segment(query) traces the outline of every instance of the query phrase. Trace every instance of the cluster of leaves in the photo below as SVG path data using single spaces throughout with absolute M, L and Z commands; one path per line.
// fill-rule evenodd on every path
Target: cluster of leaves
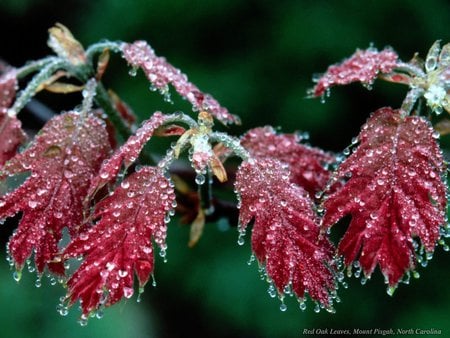
M 121 300 L 133 296 L 136 276 L 140 294 L 154 270 L 154 241 L 165 258 L 167 226 L 177 207 L 176 194 L 189 190 L 180 173 L 174 176 L 171 164 L 185 152 L 196 175 L 198 194 L 183 194 L 193 199 L 194 211 L 182 206 L 177 210 L 195 214 L 192 224 L 190 246 L 200 239 L 206 217 L 220 212 L 220 201 L 211 197 L 212 176 L 223 182 L 229 178 L 224 163 L 232 154 L 243 160 L 235 174 L 235 189 L 238 199 L 240 245 L 248 225 L 252 224 L 252 250 L 269 284 L 269 293 L 282 299 L 281 310 L 285 309 L 284 296 L 296 296 L 304 310 L 307 295 L 320 307 L 332 311 L 338 283 L 342 281 L 344 267 L 356 266 L 364 281 L 370 278 L 377 264 L 385 277 L 389 293 L 421 263 L 430 258 L 438 242 L 448 249 L 443 240 L 449 234 L 446 222 L 446 167 L 437 139 L 440 131 L 446 134 L 446 119 L 440 115 L 444 110 L 450 113 L 450 45 L 433 45 L 424 62 L 417 57 L 405 64 L 391 48 L 379 51 L 373 48 L 357 52 L 347 60 L 332 66 L 320 77 L 311 92 L 313 96 L 327 95 L 331 86 L 359 82 L 369 87 L 376 78 L 406 85 L 410 88 L 401 108 L 382 107 L 370 116 L 349 150 L 338 156 L 304 144 L 300 135 L 279 133 L 269 126 L 252 129 L 239 139 L 214 130 L 214 119 L 226 124 L 240 123 L 239 118 L 231 114 L 210 95 L 202 92 L 179 70 L 157 55 L 147 43 L 101 42 L 85 50 L 63 25 L 50 28 L 49 45 L 57 55 L 32 62 L 20 68 L 0 67 L 0 178 L 2 182 L 0 201 L 0 219 L 23 213 L 18 227 L 7 246 L 16 280 L 33 255 L 39 279 L 45 273 L 56 275 L 68 291 L 58 309 L 64 315 L 68 307 L 79 301 L 84 325 L 89 316 Z M 164 114 L 157 111 L 136 129 L 132 111 L 117 95 L 104 89 L 101 78 L 107 68 L 110 51 L 120 53 L 131 67 L 131 76 L 141 69 L 155 89 L 170 101 L 169 84 L 192 105 L 197 121 L 184 113 Z M 82 91 L 83 101 L 79 108 L 53 117 L 29 144 L 16 116 L 40 89 L 60 93 Z M 157 164 L 143 148 L 153 136 L 178 138 Z M 336 249 L 328 237 L 330 228 L 349 214 L 352 221 Z M 8 184 L 20 174 L 27 178 L 17 188 Z M 16 94 L 19 81 L 34 73 L 31 80 Z M 431 112 L 441 118 L 435 128 L 430 123 Z M 68 77 L 75 78 L 80 84 L 62 82 Z M 75 264 L 74 258 L 81 259 L 81 264 Z

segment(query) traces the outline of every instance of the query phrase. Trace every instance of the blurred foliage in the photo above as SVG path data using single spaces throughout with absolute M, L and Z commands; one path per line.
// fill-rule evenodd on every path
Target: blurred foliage
M 104 38 L 128 41 L 145 38 L 162 55 L 182 70 L 202 89 L 212 94 L 233 113 L 242 116 L 243 126 L 228 128 L 230 133 L 237 135 L 252 127 L 267 124 L 281 127 L 283 131 L 305 130 L 310 132 L 312 144 L 335 151 L 345 148 L 371 112 L 385 105 L 399 106 L 406 89 L 391 84 L 377 83 L 371 92 L 358 85 L 332 89 L 332 94 L 325 104 L 306 98 L 306 90 L 313 85 L 311 78 L 314 73 L 325 71 L 328 66 L 353 53 L 356 48 L 393 46 L 404 61 L 418 51 L 423 57 L 435 39 L 450 41 L 450 3 L 445 0 L 354 1 L 300 0 L 245 1 L 231 0 L 200 1 L 110 0 L 69 0 L 62 2 L 46 0 L 1 0 L 0 5 L 0 28 L 3 33 L 0 56 L 17 67 L 30 59 L 37 59 L 51 52 L 46 46 L 47 29 L 56 22 L 64 23 L 85 46 Z M 170 224 L 168 262 L 156 261 L 157 289 L 147 286 L 142 304 L 120 304 L 107 311 L 103 320 L 93 319 L 85 329 L 74 322 L 78 311 L 72 308 L 70 318 L 62 318 L 54 310 L 62 291 L 45 283 L 39 290 L 34 288 L 31 275 L 24 273 L 24 281 L 15 286 L 5 261 L 0 268 L 2 276 L 0 314 L 2 337 L 34 337 L 71 336 L 146 337 L 206 336 L 225 337 L 299 337 L 304 328 L 322 327 L 349 328 L 437 328 L 450 335 L 450 325 L 446 317 L 450 309 L 449 256 L 439 247 L 427 270 L 420 268 L 421 278 L 399 288 L 393 298 L 387 295 L 379 272 L 363 287 L 355 278 L 349 279 L 349 289 L 338 290 L 342 302 L 336 306 L 337 314 L 313 313 L 311 303 L 305 312 L 300 311 L 294 300 L 288 302 L 288 312 L 279 311 L 279 301 L 268 296 L 266 282 L 260 280 L 256 265 L 246 266 L 251 252 L 249 245 L 237 246 L 237 230 L 223 223 L 208 225 L 198 247 L 187 249 L 188 228 L 179 226 L 175 220 Z M 175 105 L 166 104 L 157 94 L 150 92 L 144 76 L 129 78 L 127 69 L 120 57 L 115 57 L 106 75 L 106 83 L 123 97 L 143 119 L 156 110 L 167 112 L 178 110 L 190 111 L 187 103 L 175 97 Z M 80 98 L 76 95 L 50 102 L 59 109 L 70 109 Z M 40 95 L 42 102 L 54 100 L 54 96 Z

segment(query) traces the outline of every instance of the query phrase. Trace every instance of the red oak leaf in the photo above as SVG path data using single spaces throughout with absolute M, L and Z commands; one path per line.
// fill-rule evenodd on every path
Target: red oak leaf
M 360 144 L 356 151 L 342 163 L 337 172 L 337 178 L 349 178 L 343 187 L 330 195 L 324 202 L 325 213 L 323 221 L 324 226 L 329 227 L 347 214 L 353 216 L 349 227 L 339 245 L 339 251 L 344 257 L 347 265 L 358 259 L 366 276 L 369 277 L 378 263 L 390 286 L 395 286 L 406 271 L 414 268 L 415 256 L 413 237 L 418 237 L 427 251 L 432 252 L 439 236 L 439 228 L 445 221 L 446 197 L 446 187 L 442 179 L 445 169 L 441 152 L 434 136 L 433 130 L 425 119 L 416 116 L 404 118 L 399 111 L 388 108 L 382 108 L 375 112 L 363 127 L 359 136 Z
M 241 198 L 240 219 L 240 231 L 243 232 L 250 221 L 254 218 L 254 226 L 252 232 L 252 249 L 259 262 L 266 265 L 267 274 L 273 281 L 279 293 L 283 296 L 285 288 L 291 283 L 293 290 L 298 297 L 303 298 L 306 291 L 315 300 L 329 308 L 331 304 L 330 293 L 334 292 L 335 286 L 333 277 L 332 246 L 328 240 L 320 235 L 318 218 L 313 209 L 312 201 L 304 189 L 290 182 L 289 177 L 289 170 L 279 161 L 272 159 L 257 159 L 242 163 L 237 173 L 236 182 L 236 188 Z
M 16 72 L 14 69 L 10 69 L 0 76 L 0 155 L 0 167 L 16 153 L 17 149 L 25 140 L 26 136 L 21 127 L 21 123 L 14 114 L 13 116 L 8 115 L 8 109 L 12 103 L 15 96 L 17 83 Z
M 141 68 L 149 80 L 155 88 L 164 93 L 168 93 L 168 83 L 172 84 L 175 89 L 181 96 L 189 101 L 192 105 L 194 110 L 199 111 L 205 110 L 212 114 L 215 118 L 224 123 L 235 123 L 239 124 L 240 122 L 238 117 L 229 113 L 227 109 L 221 106 L 211 95 L 201 92 L 198 87 L 188 81 L 187 76 L 178 69 L 171 65 L 165 58 L 155 55 L 154 50 L 144 41 L 137 41 L 132 44 L 123 44 L 122 51 L 125 58 L 130 65 L 135 68 Z
M 312 89 L 313 96 L 322 96 L 331 86 L 338 85 L 345 85 L 354 82 L 361 82 L 364 84 L 370 85 L 375 79 L 379 73 L 389 73 L 397 66 L 398 55 L 392 50 L 388 48 L 381 51 L 379 51 L 374 48 L 370 48 L 365 50 L 358 50 L 349 58 L 343 61 L 342 63 L 330 66 L 326 72 L 315 82 L 317 82 L 316 86 Z
M 262 128 L 256 128 L 251 130 L 243 136 L 241 143 L 250 153 L 252 157 L 276 159 L 288 165 L 291 172 L 291 181 L 301 186 L 312 196 L 317 192 L 324 189 L 330 177 L 330 172 L 324 166 L 333 163 L 336 159 L 330 154 L 326 153 L 319 149 L 300 144 L 301 138 L 298 134 L 283 134 L 277 135 L 272 127 L 264 127 Z
M 96 205 L 94 217 L 98 222 L 71 242 L 63 254 L 64 258 L 84 256 L 84 261 L 67 283 L 69 290 L 68 296 L 70 304 L 80 300 L 83 314 L 87 314 L 103 305 L 109 306 L 119 301 L 122 297 L 130 298 L 133 293 L 134 271 L 136 274 L 141 288 L 144 286 L 153 270 L 154 262 L 152 243 L 152 237 L 164 253 L 166 248 L 165 240 L 167 227 L 166 222 L 167 213 L 172 209 L 175 196 L 172 186 L 159 169 L 151 167 L 144 167 L 127 177 L 114 192 Z
M 23 215 L 18 228 L 10 240 L 8 246 L 9 252 L 16 263 L 16 269 L 21 270 L 26 260 L 34 251 L 36 264 L 38 272 L 42 273 L 46 264 L 55 273 L 64 274 L 64 269 L 62 263 L 55 263 L 54 258 L 58 250 L 58 244 L 61 238 L 63 228 L 67 226 L 70 232 L 74 236 L 78 225 L 82 222 L 83 212 L 82 203 L 87 193 L 91 180 L 97 172 L 102 162 L 110 152 L 110 145 L 106 142 L 107 136 L 103 122 L 92 116 L 83 117 L 77 113 L 66 113 L 50 120 L 36 137 L 32 144 L 22 153 L 18 154 L 5 164 L 0 174 L 2 178 L 20 173 L 31 172 L 31 174 L 21 186 L 10 193 L 0 197 L 0 218 L 10 217 L 21 211 Z
M 97 176 L 92 181 L 88 196 L 93 196 L 98 189 L 99 189 L 116 178 L 121 168 L 122 164 L 127 168 L 136 161 L 142 149 L 154 134 L 155 130 L 165 123 L 166 117 L 160 112 L 155 112 L 150 119 L 143 122 L 141 127 L 137 130 L 135 134 L 129 137 L 129 138 L 108 160 L 103 163 Z

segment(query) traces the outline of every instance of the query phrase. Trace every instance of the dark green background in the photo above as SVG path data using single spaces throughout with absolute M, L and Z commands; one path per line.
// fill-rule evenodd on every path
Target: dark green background
M 326 71 L 327 66 L 353 53 L 356 48 L 367 48 L 372 42 L 376 47 L 393 46 L 405 62 L 417 51 L 423 56 L 435 40 L 450 41 L 450 3 L 444 0 L 424 1 L 242 1 L 235 0 L 191 1 L 127 1 L 111 0 L 83 1 L 1 0 L 0 5 L 0 57 L 16 66 L 48 54 L 47 29 L 56 22 L 64 23 L 85 46 L 102 39 L 131 41 L 144 38 L 162 55 L 186 73 L 202 89 L 212 94 L 233 113 L 241 116 L 244 125 L 228 129 L 231 134 L 238 135 L 250 128 L 267 124 L 281 126 L 283 131 L 301 130 L 310 132 L 312 144 L 338 152 L 348 145 L 370 112 L 385 105 L 400 106 L 406 88 L 378 82 L 370 92 L 358 84 L 334 89 L 326 104 L 305 98 L 313 73 Z M 379 270 L 365 287 L 357 279 L 348 279 L 349 289 L 338 291 L 342 302 L 336 306 L 337 314 L 314 313 L 312 303 L 304 313 L 293 300 L 288 302 L 288 312 L 280 313 L 278 301 L 268 297 L 266 283 L 260 280 L 256 265 L 247 266 L 250 250 L 248 239 L 244 247 L 237 246 L 237 229 L 222 231 L 214 224 L 208 226 L 198 247 L 187 249 L 188 230 L 174 221 L 170 224 L 168 263 L 156 258 L 157 287 L 147 286 L 142 303 L 123 302 L 106 311 L 103 320 L 92 319 L 87 327 L 81 328 L 76 322 L 79 311 L 73 308 L 68 318 L 59 317 L 55 308 L 63 291 L 44 280 L 41 289 L 34 288 L 34 275 L 26 273 L 18 286 L 5 260 L 0 265 L 0 328 L 2 337 L 238 337 L 301 337 L 304 328 L 437 328 L 450 337 L 449 256 L 439 247 L 428 267 L 419 269 L 421 277 L 408 286 L 401 285 L 393 298 L 387 295 Z M 188 112 L 189 106 L 177 98 L 173 106 L 166 103 L 156 94 L 149 92 L 145 77 L 130 78 L 120 57 L 114 57 L 105 81 L 130 103 L 142 120 L 156 110 L 170 112 L 181 109 Z M 41 95 L 41 100 L 60 109 L 70 109 L 80 97 L 71 95 L 66 102 Z M 6 224 L 2 231 L 4 243 L 13 227 Z

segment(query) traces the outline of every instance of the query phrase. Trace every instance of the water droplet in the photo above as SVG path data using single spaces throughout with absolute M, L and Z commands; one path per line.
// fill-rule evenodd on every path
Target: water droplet
M 37 201 L 31 200 L 29 202 L 28 200 L 28 205 L 29 207 L 34 209 L 35 208 L 36 208 L 38 204 Z
M 205 176 L 201 174 L 197 174 L 195 180 L 196 184 L 201 185 L 203 185 L 204 184 L 206 179 L 205 180 Z
M 128 71 L 130 72 L 128 72 L 130 76 L 134 77 L 138 74 L 137 73 L 138 68 L 137 67 L 133 67 Z
M 104 314 L 104 313 L 103 309 L 99 309 L 96 313 L 95 315 L 97 319 L 99 319 L 103 318 Z
M 127 276 L 128 275 L 128 271 L 124 270 L 119 270 L 118 273 L 119 277 L 123 278 Z
M 124 189 L 128 189 L 130 185 L 128 181 L 122 181 L 121 183 L 121 187 Z
M 396 289 L 396 286 L 389 286 L 387 289 L 387 293 L 389 296 L 393 296 Z
M 85 325 L 86 327 L 88 323 L 88 319 L 87 316 L 83 314 L 78 321 L 79 324 L 84 327 Z
M 130 287 L 124 287 L 123 289 L 124 297 L 128 299 L 132 297 L 134 292 L 134 289 Z
M 237 242 L 239 246 L 240 245 L 241 246 L 245 244 L 245 241 L 244 236 L 239 235 Z
M 299 304 L 299 306 L 300 310 L 304 311 L 306 308 L 307 307 L 305 302 L 303 301 L 302 300 Z
M 35 286 L 38 288 L 40 288 L 42 284 L 41 282 L 41 278 L 39 277 L 38 277 L 35 282 Z
M 101 178 L 104 179 L 108 179 L 109 177 L 109 173 L 107 172 L 102 172 L 100 175 Z
M 287 310 L 287 306 L 283 301 L 280 305 L 280 311 L 285 312 Z
M 15 271 L 13 273 L 13 279 L 17 282 L 19 282 L 21 278 L 21 272 Z

